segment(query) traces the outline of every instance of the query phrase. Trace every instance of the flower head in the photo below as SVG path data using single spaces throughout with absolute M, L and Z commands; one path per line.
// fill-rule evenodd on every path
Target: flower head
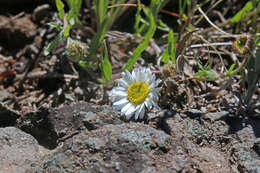
M 68 38 L 66 48 L 66 54 L 68 58 L 72 61 L 77 62 L 83 58 L 87 53 L 87 48 L 86 44 L 79 41 L 74 40 L 70 38 Z
M 249 35 L 243 35 L 235 41 L 233 42 L 233 46 L 236 52 L 239 54 L 243 55 L 249 52 L 251 45 L 251 39 Z
M 149 111 L 153 107 L 160 109 L 157 104 L 158 98 L 158 91 L 161 89 L 157 87 L 161 80 L 156 78 L 154 74 L 152 74 L 151 70 L 147 68 L 138 68 L 130 72 L 126 70 L 126 71 L 122 73 L 123 77 L 117 80 L 118 86 L 112 89 L 112 96 L 114 96 L 113 107 L 117 110 L 121 110 L 121 115 L 125 116 L 128 121 L 134 114 L 135 120 L 139 119 L 137 118 L 143 119 L 146 107 Z

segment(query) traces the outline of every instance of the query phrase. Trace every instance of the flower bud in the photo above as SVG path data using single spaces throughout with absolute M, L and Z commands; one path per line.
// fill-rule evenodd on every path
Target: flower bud
M 78 61 L 82 60 L 87 53 L 87 46 L 86 44 L 79 41 L 74 40 L 70 38 L 68 38 L 66 48 L 66 54 L 69 59 L 74 62 L 78 62 Z
M 233 42 L 233 47 L 238 54 L 243 55 L 249 52 L 251 45 L 251 39 L 249 35 L 242 35 L 240 38 Z

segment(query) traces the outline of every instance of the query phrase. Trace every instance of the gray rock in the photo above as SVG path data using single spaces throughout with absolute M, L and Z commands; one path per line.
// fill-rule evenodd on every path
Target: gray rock
M 97 172 L 108 172 L 112 173 L 115 172 L 130 173 L 141 172 L 145 173 L 156 172 L 176 172 L 190 166 L 189 158 L 185 154 L 179 155 L 175 147 L 174 141 L 172 141 L 171 137 L 163 132 L 139 123 L 128 123 L 130 124 L 112 125 L 106 125 L 99 129 L 91 131 L 84 131 L 65 142 L 60 152 L 57 152 L 50 157 L 42 164 L 31 169 L 30 172 L 80 172 L 84 171 L 92 173 Z
M 242 172 L 256 173 L 260 173 L 260 160 L 252 159 L 254 160 L 249 160 L 249 161 L 242 163 L 244 164 L 239 164 L 238 167 L 239 171 Z
M 26 169 L 30 168 L 31 164 L 39 160 L 40 157 L 39 146 L 37 142 L 31 135 L 27 134 L 16 128 L 12 127 L 8 127 L 4 128 L 0 128 L 0 173 L 22 173 L 26 172 Z
M 0 102 L 3 102 L 4 100 L 13 98 L 13 95 L 7 91 L 5 90 L 1 90 L 0 93 Z
M 50 11 L 51 7 L 49 4 L 45 4 L 41 5 L 34 9 L 32 16 L 32 17 L 35 22 L 39 22 L 40 21 L 46 16 L 47 16 L 48 12 Z
M 203 115 L 195 118 L 176 112 L 170 116 L 165 116 L 164 112 L 151 112 L 148 114 L 155 114 L 151 118 L 147 120 L 148 124 L 129 122 L 125 122 L 120 119 L 119 113 L 114 111 L 108 106 L 101 106 L 80 102 L 58 109 L 50 110 L 48 115 L 42 117 L 47 117 L 48 123 L 58 137 L 59 146 L 49 155 L 39 163 L 33 165 L 28 171 L 33 173 L 38 172 L 121 172 L 144 172 L 142 173 L 164 172 L 168 173 L 181 172 L 259 172 L 259 154 L 258 152 L 259 124 L 258 120 L 248 119 L 243 120 L 226 117 L 224 112 Z
M 212 122 L 219 120 L 225 116 L 227 116 L 229 113 L 225 111 L 220 111 L 222 112 L 218 112 L 206 113 L 203 117 L 203 119 L 207 120 L 211 120 L 209 121 Z
M 58 146 L 59 143 L 64 141 L 70 138 L 79 133 L 83 130 L 93 130 L 101 127 L 108 124 L 120 124 L 124 121 L 120 121 L 120 117 L 118 112 L 112 110 L 112 108 L 108 106 L 100 106 L 91 104 L 84 102 L 80 102 L 67 105 L 61 108 L 57 108 L 48 110 L 42 110 L 38 112 L 30 113 L 24 115 L 17 120 L 16 128 L 17 127 L 30 134 L 36 138 L 41 145 L 49 149 L 53 149 Z
M 74 103 L 70 105 L 65 106 L 61 108 L 51 110 L 49 116 L 48 115 L 49 120 L 58 136 L 61 139 L 62 138 L 66 139 L 66 138 L 71 136 L 74 134 L 78 133 L 82 130 L 86 129 L 91 130 L 96 129 L 108 124 L 118 124 L 122 123 L 119 116 L 118 112 L 112 110 L 111 107 L 105 106 L 99 106 L 91 104 L 84 102 L 77 102 L 79 103 Z
M 191 109 L 185 112 L 185 114 L 189 116 L 191 118 L 195 118 L 199 117 L 203 115 L 203 112 L 199 110 L 195 109 Z
M 237 156 L 237 169 L 241 172 L 258 173 L 260 172 L 260 161 L 259 156 L 256 157 L 250 150 L 250 149 L 245 147 L 243 144 L 241 144 L 237 146 L 235 151 L 234 154 L 235 155 Z
M 195 150 L 197 151 L 193 153 L 192 159 L 198 168 L 201 172 L 210 173 L 216 172 L 216 173 L 220 172 L 225 173 L 229 173 L 231 172 L 231 168 L 227 165 L 229 165 L 229 163 L 224 154 L 219 152 L 213 148 L 208 148 L 202 147 L 204 148 L 199 148 Z

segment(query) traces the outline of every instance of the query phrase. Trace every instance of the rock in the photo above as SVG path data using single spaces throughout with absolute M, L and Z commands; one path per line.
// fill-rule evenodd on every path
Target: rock
M 30 16 L 31 15 L 26 15 L 22 17 L 17 17 L 9 18 L 4 16 L 0 16 L 0 22 L 1 20 L 0 27 L 0 42 L 5 48 L 10 49 L 15 49 L 22 48 L 27 44 L 33 40 L 33 38 L 36 34 L 37 30 L 36 29 L 36 25 L 31 21 Z
M 4 100 L 13 98 L 13 95 L 7 91 L 5 90 L 1 90 L 0 93 L 0 102 L 3 102 Z
M 238 131 L 237 131 L 236 135 L 237 133 L 237 138 L 242 144 L 243 142 L 244 147 L 251 148 L 252 148 L 255 142 L 256 138 L 253 130 L 253 127 L 250 125 L 247 126 Z
M 113 111 L 111 107 L 96 105 L 84 102 L 78 102 L 63 107 L 49 110 L 45 113 L 28 116 L 31 118 L 21 120 L 22 124 L 26 124 L 23 129 L 27 129 L 33 125 L 29 132 L 39 141 L 46 141 L 50 142 L 55 141 L 57 148 L 52 148 L 52 153 L 44 157 L 42 161 L 33 165 L 28 171 L 32 173 L 39 172 L 130 172 L 174 172 L 238 172 L 259 172 L 259 156 L 258 152 L 259 124 L 258 120 L 248 119 L 228 119 L 223 112 L 211 114 L 204 114 L 196 118 L 193 118 L 184 114 L 173 111 L 168 112 L 160 111 L 149 113 L 150 119 L 142 123 L 128 122 L 121 120 L 118 112 Z M 49 136 L 52 140 L 48 140 Z
M 8 173 L 6 172 L 15 173 L 22 173 L 26 172 L 26 169 L 30 168 L 31 164 L 39 160 L 40 156 L 40 152 L 38 143 L 37 142 L 31 135 L 27 134 L 16 128 L 12 127 L 7 127 L 5 128 L 0 128 L 0 172 L 3 173 Z
M 198 166 L 198 170 L 201 172 L 209 173 L 214 172 L 230 173 L 231 172 L 231 168 L 227 165 L 229 165 L 228 161 L 225 156 L 224 153 L 221 153 L 216 150 L 213 148 L 198 148 L 194 153 L 192 157 L 192 159 L 196 164 Z
M 250 150 L 250 148 L 245 147 L 244 144 L 241 144 L 237 146 L 235 151 L 234 154 L 237 158 L 237 169 L 241 172 L 259 173 L 260 171 L 260 161 L 259 156 L 255 156 Z
M 114 111 L 108 106 L 103 106 L 95 105 L 84 102 L 80 102 L 76 103 L 72 103 L 71 105 L 67 105 L 61 108 L 56 108 L 48 110 L 42 110 L 38 112 L 27 113 L 17 120 L 16 126 L 26 132 L 30 134 L 36 138 L 40 144 L 49 149 L 53 149 L 57 147 L 58 143 L 66 140 L 79 133 L 83 130 L 91 130 L 96 129 L 108 124 L 121 124 L 122 122 L 118 113 Z
M 84 102 L 80 102 L 78 103 L 74 103 L 70 105 L 65 106 L 59 109 L 55 109 L 51 110 L 49 116 L 48 115 L 49 120 L 59 138 L 62 138 L 70 136 L 72 134 L 79 133 L 79 131 L 87 129 L 90 130 L 96 129 L 108 124 L 118 124 L 122 123 L 119 116 L 118 112 L 113 111 L 110 106 L 100 106 L 91 104 Z
M 182 155 L 177 155 L 181 153 L 175 149 L 175 145 L 170 136 L 161 131 L 155 129 L 140 123 L 128 123 L 130 124 L 110 125 L 106 125 L 96 130 L 88 131 L 83 131 L 77 135 L 68 140 L 66 140 L 61 150 L 55 153 L 40 165 L 34 167 L 29 171 L 34 172 L 79 172 L 83 171 L 90 172 L 111 172 L 109 173 L 118 172 L 126 173 L 143 172 L 176 172 L 190 166 L 189 158 L 185 154 L 183 149 L 179 146 L 178 150 L 182 150 Z
M 199 117 L 203 115 L 203 112 L 199 110 L 195 109 L 191 109 L 185 112 L 185 114 L 189 116 L 191 118 L 195 118 Z
M 219 120 L 224 117 L 228 115 L 229 113 L 225 111 L 220 111 L 222 112 L 218 112 L 206 113 L 203 117 L 203 119 L 207 120 L 211 120 L 209 121 L 212 122 Z
M 247 160 L 249 161 L 242 163 L 244 164 L 239 164 L 238 166 L 238 170 L 241 172 L 258 173 L 260 172 L 260 160 L 252 159 L 254 160 Z
M 47 16 L 49 11 L 51 10 L 51 6 L 48 4 L 44 4 L 42 5 L 41 5 L 34 9 L 32 16 L 32 20 L 33 18 L 34 22 L 38 22 L 42 20 L 43 18 Z

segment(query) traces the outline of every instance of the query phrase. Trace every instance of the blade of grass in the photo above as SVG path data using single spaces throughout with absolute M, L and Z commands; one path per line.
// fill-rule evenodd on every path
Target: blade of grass
M 54 46 L 58 44 L 63 38 L 64 34 L 64 30 L 62 30 L 56 37 L 52 42 L 51 40 L 51 44 L 50 42 L 44 51 L 44 55 L 46 56 L 49 55 Z
M 139 58 L 142 52 L 146 49 L 149 44 L 149 41 L 153 36 L 156 30 L 156 21 L 160 6 L 161 2 L 160 0 L 152 0 L 151 5 L 150 3 L 150 8 L 143 9 L 145 13 L 149 19 L 150 26 L 144 37 L 143 41 L 136 49 L 131 57 L 127 62 L 124 68 L 126 71 L 126 69 L 128 70 L 132 69 L 132 68 Z
M 129 70 L 132 69 L 133 66 L 139 58 L 139 57 L 144 50 L 146 49 L 149 44 L 150 37 L 151 38 L 152 38 L 156 30 L 155 18 L 152 13 L 153 12 L 149 11 L 150 26 L 149 30 L 147 32 L 144 37 L 143 42 L 137 47 L 132 56 L 127 62 L 124 68 L 125 70 Z
M 62 1 L 60 0 L 56 0 L 56 5 L 58 12 L 58 13 L 60 20 L 63 20 L 64 16 L 65 16 L 64 5 Z
M 102 42 L 107 32 L 109 22 L 109 18 L 107 15 L 104 19 L 104 20 L 100 28 L 94 37 L 92 38 L 89 51 L 90 53 L 89 52 L 89 57 L 92 57 L 96 52 L 98 48 Z
M 241 21 L 246 15 L 248 13 L 253 9 L 253 5 L 251 1 L 247 2 L 243 8 L 237 13 L 236 12 L 235 16 L 233 16 L 230 20 L 231 23 L 236 23 Z
M 102 46 L 104 49 L 104 57 L 102 57 L 101 65 L 102 75 L 103 81 L 106 82 L 110 80 L 111 79 L 112 71 L 112 66 L 109 60 L 108 55 L 108 50 L 106 44 L 102 44 L 104 45 Z

